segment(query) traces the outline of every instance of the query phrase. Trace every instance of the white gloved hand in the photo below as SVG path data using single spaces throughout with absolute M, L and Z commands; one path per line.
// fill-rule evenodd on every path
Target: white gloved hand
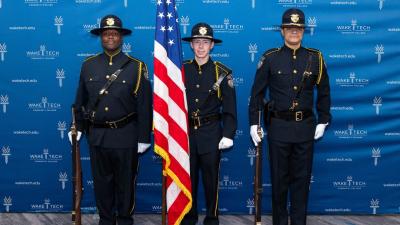
M 150 143 L 138 143 L 138 153 L 142 153 L 146 151 L 151 145 Z
M 260 130 L 261 128 L 261 137 L 259 136 L 257 131 L 258 125 L 251 125 L 250 128 L 250 134 L 253 142 L 255 146 L 258 146 L 258 143 L 262 141 L 261 140 L 264 136 L 264 132 L 261 126 Z
M 69 141 L 72 146 L 72 132 L 70 131 L 69 130 L 68 135 Z M 77 139 L 76 137 L 78 143 L 79 139 L 80 140 L 82 133 L 83 132 L 77 131 Z
M 233 146 L 233 140 L 225 137 L 223 137 L 220 141 L 218 145 L 218 148 L 221 149 L 225 149 L 229 148 Z
M 324 134 L 325 129 L 328 124 L 328 123 L 324 124 L 319 124 L 316 126 L 314 138 L 316 140 L 322 137 Z

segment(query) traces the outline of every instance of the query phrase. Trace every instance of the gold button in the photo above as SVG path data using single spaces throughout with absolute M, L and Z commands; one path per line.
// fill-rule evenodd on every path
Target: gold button
M 89 81 L 92 81 L 94 79 L 90 78 L 89 77 Z
M 297 74 L 297 70 L 293 70 L 293 73 L 296 74 Z
M 124 80 L 121 82 L 126 83 L 126 81 Z
M 197 130 L 199 128 L 196 126 L 194 126 L 194 129 Z
M 299 88 L 296 86 L 294 86 L 293 89 L 296 90 Z
M 110 67 L 112 65 L 114 64 L 111 62 L 109 62 Z
M 278 74 L 281 74 L 281 71 L 278 71 Z
M 108 75 L 106 75 L 106 79 L 109 79 L 111 77 Z
M 202 74 L 202 71 L 199 71 L 199 74 Z
M 198 84 L 197 83 L 196 88 L 199 88 L 201 86 Z
M 108 91 L 103 92 L 106 94 L 108 94 Z
M 296 102 L 294 103 L 296 107 L 297 106 L 300 104 Z
M 196 97 L 195 102 L 199 102 L 199 98 L 198 100 Z
M 297 58 L 296 55 L 293 55 L 293 59 L 296 59 Z
M 105 107 L 104 110 L 107 111 L 110 109 L 107 107 Z

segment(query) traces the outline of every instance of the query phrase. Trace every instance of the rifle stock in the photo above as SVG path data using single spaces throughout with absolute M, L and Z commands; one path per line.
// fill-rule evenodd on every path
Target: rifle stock
M 81 202 L 83 189 L 82 184 L 82 172 L 80 156 L 80 151 L 78 142 L 77 137 L 78 132 L 77 130 L 75 116 L 75 110 L 72 106 L 72 123 L 71 127 L 72 145 L 72 225 L 81 225 Z
M 261 111 L 259 111 L 259 122 L 257 132 L 261 140 L 257 145 L 256 148 L 256 159 L 255 166 L 254 187 L 254 194 L 255 216 L 255 225 L 261 225 L 262 205 L 262 201 L 261 201 L 263 189 L 262 184 L 262 137 L 263 135 L 261 129 Z

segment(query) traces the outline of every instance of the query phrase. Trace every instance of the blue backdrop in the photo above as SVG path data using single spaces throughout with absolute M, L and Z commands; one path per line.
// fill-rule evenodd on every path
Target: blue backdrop
M 177 0 L 182 36 L 189 36 L 191 27 L 197 22 L 206 21 L 215 29 L 215 36 L 225 41 L 214 48 L 212 58 L 230 66 L 234 72 L 234 79 L 237 90 L 239 122 L 234 148 L 223 153 L 220 177 L 220 213 L 233 213 L 248 214 L 254 212 L 253 192 L 254 148 L 249 137 L 248 117 L 247 112 L 249 95 L 258 60 L 265 50 L 283 45 L 278 26 L 282 12 L 289 7 L 298 7 L 304 10 L 310 30 L 305 36 L 304 45 L 320 49 L 323 53 L 330 74 L 333 120 L 323 139 L 316 144 L 309 208 L 310 213 L 325 214 L 350 213 L 371 214 L 400 213 L 399 143 L 400 131 L 400 43 L 400 1 L 394 0 L 192 0 Z M 75 95 L 81 63 L 86 57 L 101 51 L 99 39 L 87 32 L 99 25 L 100 18 L 107 14 L 117 14 L 122 18 L 125 27 L 133 29 L 133 35 L 124 39 L 123 51 L 145 61 L 152 72 L 152 54 L 155 23 L 156 0 L 0 0 L 0 146 L 1 150 L 0 167 L 0 212 L 18 212 L 37 211 L 54 212 L 69 211 L 71 207 L 71 157 L 67 134 L 70 122 L 70 107 Z M 140 169 L 137 184 L 136 212 L 155 213 L 161 211 L 161 159 L 150 150 L 140 157 Z M 81 140 L 85 191 L 82 205 L 87 213 L 95 211 L 92 181 L 86 142 Z M 267 156 L 264 148 L 263 211 L 270 214 L 270 183 Z M 184 43 L 184 58 L 192 58 L 193 54 L 188 45 Z

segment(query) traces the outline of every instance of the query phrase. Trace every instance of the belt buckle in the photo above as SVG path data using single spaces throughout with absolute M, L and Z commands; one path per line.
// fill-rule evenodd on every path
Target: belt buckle
M 295 114 L 295 121 L 298 122 L 303 120 L 303 112 L 301 111 L 296 111 Z
M 118 128 L 118 126 L 116 122 L 114 121 L 112 122 L 107 122 L 107 124 L 111 127 L 109 128 L 114 129 Z
M 199 116 L 195 116 L 194 118 L 193 116 L 194 128 L 197 129 L 201 126 L 201 121 Z

